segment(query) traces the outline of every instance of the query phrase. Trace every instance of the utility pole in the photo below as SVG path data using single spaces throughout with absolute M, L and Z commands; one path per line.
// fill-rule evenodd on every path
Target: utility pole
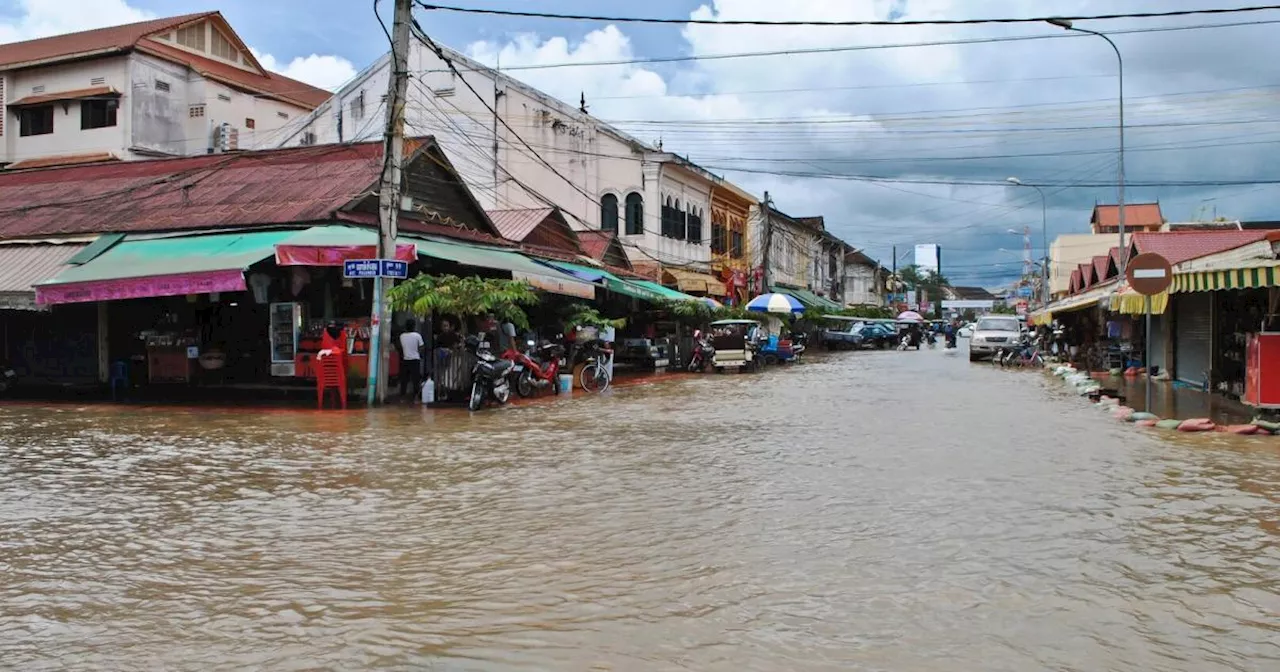
M 395 0 L 391 65 L 392 71 L 387 94 L 388 107 L 384 140 L 384 164 L 379 186 L 379 234 L 377 248 L 377 259 L 393 259 L 395 255 L 400 205 L 401 171 L 404 155 L 404 114 L 408 75 L 408 58 L 412 20 L 412 0 Z M 367 403 L 371 406 L 386 402 L 389 355 L 392 351 L 389 294 L 394 281 L 380 274 L 374 280 L 374 290 L 371 326 L 369 377 L 367 385 Z
M 762 204 L 764 212 L 763 241 L 762 266 L 764 286 L 761 293 L 767 293 L 772 291 L 772 276 L 770 264 L 770 255 L 773 233 L 772 228 L 771 213 L 772 207 L 769 194 L 766 190 Z

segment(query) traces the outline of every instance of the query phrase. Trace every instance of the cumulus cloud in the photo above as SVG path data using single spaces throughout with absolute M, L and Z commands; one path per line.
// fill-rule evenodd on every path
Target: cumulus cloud
M 263 53 L 251 47 L 251 51 L 265 69 L 330 91 L 335 90 L 358 73 L 352 62 L 338 56 L 313 54 L 305 57 L 297 57 L 285 64 L 278 61 L 272 54 Z
M 990 256 L 996 247 L 1019 248 L 1022 241 L 1005 231 L 1031 225 L 1039 248 L 1040 200 L 1033 189 L 928 182 L 1002 182 L 1008 175 L 1048 185 L 1050 234 L 1082 231 L 1094 203 L 1116 199 L 1116 58 L 1099 38 L 1069 34 L 1049 25 L 879 27 L 738 27 L 685 24 L 659 55 L 708 55 L 1044 35 L 1046 39 L 748 58 L 509 71 L 516 77 L 574 104 L 583 91 L 593 114 L 723 173 L 758 194 L 767 188 L 783 209 L 797 215 L 824 214 L 829 227 L 851 243 L 886 258 L 892 246 L 936 241 L 949 249 L 955 275 L 979 280 L 993 273 L 991 264 L 1009 262 L 1008 273 L 1017 275 L 1017 258 Z M 1115 35 L 1126 64 L 1127 170 L 1131 184 L 1273 178 L 1278 167 L 1271 145 L 1280 139 L 1280 119 L 1273 114 L 1280 49 L 1268 25 L 1236 28 Z M 895 19 L 1104 14 L 1115 9 L 1105 0 L 1056 0 L 1029 7 L 1014 0 L 891 0 L 780 3 L 775 0 L 708 0 L 691 17 L 730 19 Z M 469 45 L 470 56 L 506 67 L 636 59 L 628 27 L 605 26 L 574 42 L 553 34 L 526 34 Z M 1191 219 L 1208 202 L 1232 217 L 1274 217 L 1269 201 L 1275 190 L 1258 187 L 1133 186 L 1127 201 L 1159 200 L 1170 219 Z M 1249 15 L 1099 23 L 1091 28 L 1113 31 L 1259 18 Z M 1134 12 L 1194 8 L 1194 0 L 1134 0 L 1123 9 Z M 894 182 L 868 182 L 859 176 L 879 176 Z
M 17 0 L 15 17 L 7 21 L 0 21 L 0 43 L 28 40 L 65 33 L 137 22 L 155 18 L 153 13 L 129 6 L 124 0 Z

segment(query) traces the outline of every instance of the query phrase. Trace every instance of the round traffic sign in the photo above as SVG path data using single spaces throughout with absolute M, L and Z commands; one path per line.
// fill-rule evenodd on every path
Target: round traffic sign
M 1128 263 L 1126 271 L 1126 278 L 1131 287 L 1140 294 L 1149 296 L 1162 293 L 1168 289 L 1172 282 L 1172 270 L 1170 262 L 1159 254 L 1151 253 L 1143 253 L 1132 258 Z

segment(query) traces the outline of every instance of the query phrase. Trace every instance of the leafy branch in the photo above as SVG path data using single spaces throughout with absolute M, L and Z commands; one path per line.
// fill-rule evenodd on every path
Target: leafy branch
M 522 281 L 448 275 L 436 276 L 420 275 L 392 288 L 390 292 L 391 305 L 394 309 L 409 312 L 421 317 L 434 313 L 466 318 L 492 314 L 501 321 L 509 321 L 521 330 L 529 327 L 527 313 L 519 306 L 535 304 L 539 301 L 538 293 L 527 283 Z

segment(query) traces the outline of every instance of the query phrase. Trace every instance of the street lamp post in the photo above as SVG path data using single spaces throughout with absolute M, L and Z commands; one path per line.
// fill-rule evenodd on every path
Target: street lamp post
M 1024 183 L 1018 177 L 1008 177 L 1007 182 L 1016 186 L 1022 186 L 1034 188 L 1039 193 L 1042 204 L 1042 244 L 1044 252 L 1042 270 L 1042 305 L 1046 305 L 1050 302 L 1049 279 L 1049 248 L 1047 240 L 1047 200 L 1042 188 L 1037 185 Z
M 1051 18 L 1045 21 L 1052 25 L 1068 30 L 1097 36 L 1105 40 L 1111 47 L 1117 56 L 1119 73 L 1119 155 L 1118 178 L 1118 219 L 1119 241 L 1119 272 L 1122 278 L 1126 271 L 1127 260 L 1125 241 L 1125 161 L 1124 157 L 1125 141 L 1123 59 L 1120 51 L 1114 42 L 1105 34 L 1095 31 L 1074 26 L 1071 20 Z

